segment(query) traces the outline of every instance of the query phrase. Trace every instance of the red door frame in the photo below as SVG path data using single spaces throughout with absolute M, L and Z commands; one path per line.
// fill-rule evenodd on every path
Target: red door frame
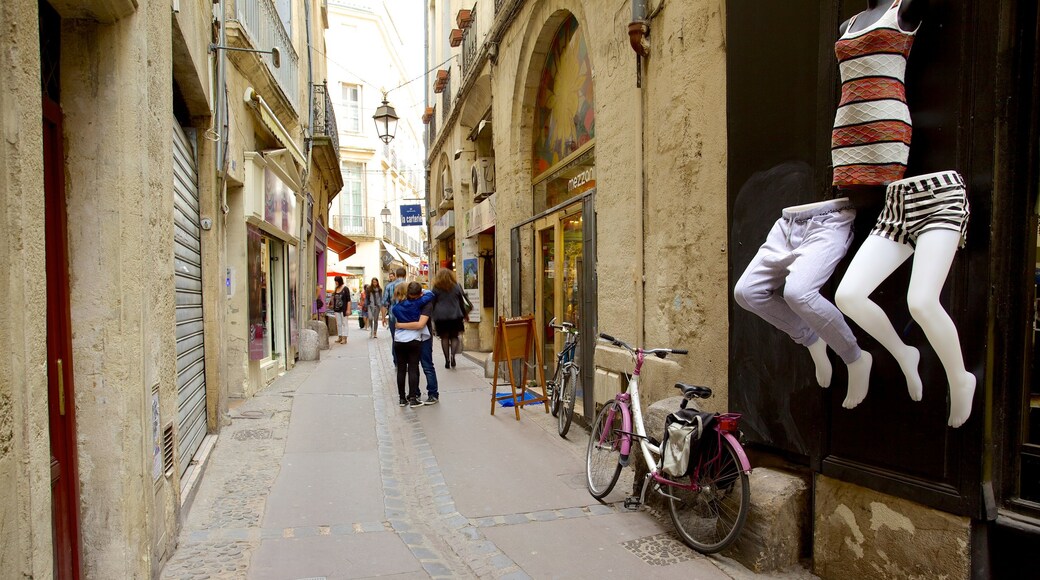
M 43 97 L 43 146 L 45 206 L 48 384 L 48 410 L 51 452 L 52 516 L 55 570 L 54 577 L 61 579 L 79 579 L 81 575 L 81 540 L 79 530 L 79 495 L 72 360 L 67 237 L 67 217 L 64 174 L 64 142 L 61 107 L 49 98 Z

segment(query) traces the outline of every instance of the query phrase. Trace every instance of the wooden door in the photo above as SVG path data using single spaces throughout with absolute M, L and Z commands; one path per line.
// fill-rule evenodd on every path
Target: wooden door
M 52 520 L 55 569 L 54 578 L 75 579 L 80 577 L 80 542 L 78 520 L 78 482 L 75 439 L 75 413 L 71 349 L 71 336 L 65 194 L 63 138 L 60 107 L 54 102 L 44 97 L 43 106 L 43 128 L 45 207 L 47 330 L 48 380 L 48 408 L 51 455 Z

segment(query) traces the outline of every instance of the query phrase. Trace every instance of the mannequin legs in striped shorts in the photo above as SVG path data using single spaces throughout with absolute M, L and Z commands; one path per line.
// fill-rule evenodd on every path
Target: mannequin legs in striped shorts
M 894 356 L 906 376 L 911 400 L 920 401 L 924 391 L 917 370 L 919 352 L 902 341 L 884 311 L 869 298 L 870 294 L 910 256 L 914 258 L 907 296 L 909 312 L 921 327 L 944 367 L 949 384 L 950 404 L 949 427 L 960 427 L 970 416 L 976 377 L 965 369 L 956 326 L 940 303 L 939 297 L 958 247 L 963 245 L 968 217 L 968 204 L 963 182 L 955 172 L 943 172 L 897 181 L 888 186 L 885 207 L 874 229 L 854 257 L 835 295 L 836 306 L 876 339 Z

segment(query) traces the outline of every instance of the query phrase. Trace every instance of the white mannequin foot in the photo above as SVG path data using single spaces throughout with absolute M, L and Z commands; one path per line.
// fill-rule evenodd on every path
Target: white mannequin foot
M 974 374 L 965 371 L 956 382 L 950 382 L 950 414 L 948 422 L 949 426 L 955 428 L 961 426 L 970 416 L 976 383 L 976 378 Z
M 824 388 L 829 387 L 832 376 L 832 366 L 827 355 L 827 345 L 822 339 L 818 339 L 817 341 L 807 347 L 814 363 L 817 383 Z
M 894 355 L 906 379 L 908 392 L 910 397 L 914 401 L 921 401 L 923 394 L 923 389 L 922 382 L 918 373 L 918 365 L 920 358 L 920 352 L 915 348 L 910 346 L 906 346 L 904 352 Z
M 845 409 L 852 409 L 862 402 L 866 396 L 869 388 L 869 379 L 872 362 L 872 356 L 867 351 L 862 351 L 860 358 L 848 365 L 848 394 L 842 405 Z

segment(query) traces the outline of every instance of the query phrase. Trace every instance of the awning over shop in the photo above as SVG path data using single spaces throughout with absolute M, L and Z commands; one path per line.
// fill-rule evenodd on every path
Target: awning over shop
M 400 252 L 392 244 L 388 244 L 386 241 L 381 241 L 382 244 L 387 253 L 391 256 L 392 259 L 403 264 L 407 262 L 402 256 Z
M 404 253 L 400 254 L 406 263 L 411 266 L 418 269 L 420 266 L 421 261 L 420 258 L 411 256 L 411 255 Z
M 356 242 L 330 228 L 328 234 L 327 244 L 329 249 L 336 253 L 340 260 L 344 260 L 355 254 L 356 250 Z

